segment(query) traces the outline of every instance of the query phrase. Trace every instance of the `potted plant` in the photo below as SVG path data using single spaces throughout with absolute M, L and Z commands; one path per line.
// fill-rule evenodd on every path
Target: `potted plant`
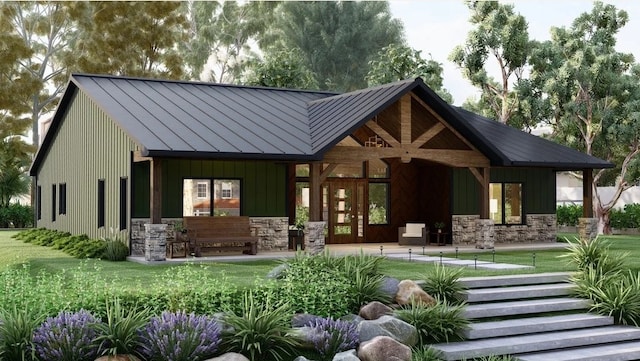
M 443 228 L 444 230 L 445 224 L 444 222 L 435 222 L 434 224 L 434 228 L 436 228 L 438 233 L 442 233 Z

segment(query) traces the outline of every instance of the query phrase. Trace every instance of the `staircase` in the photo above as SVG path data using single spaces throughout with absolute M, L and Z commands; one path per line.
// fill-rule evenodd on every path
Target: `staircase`
M 464 315 L 473 322 L 463 334 L 467 341 L 432 345 L 441 355 L 443 360 L 461 360 L 493 355 L 512 355 L 521 361 L 607 361 L 640 360 L 640 328 L 613 325 L 613 318 L 587 313 L 589 301 L 569 297 L 572 286 L 568 281 L 569 273 L 536 274 L 464 278 L 460 280 L 467 289 L 460 295 L 468 304 Z

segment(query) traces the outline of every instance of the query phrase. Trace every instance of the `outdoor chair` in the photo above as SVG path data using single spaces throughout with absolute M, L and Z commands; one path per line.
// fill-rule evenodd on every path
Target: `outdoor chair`
M 427 245 L 427 234 L 428 234 L 425 223 L 407 223 L 405 227 L 399 227 L 398 232 L 398 237 L 399 245 L 418 245 L 423 246 Z

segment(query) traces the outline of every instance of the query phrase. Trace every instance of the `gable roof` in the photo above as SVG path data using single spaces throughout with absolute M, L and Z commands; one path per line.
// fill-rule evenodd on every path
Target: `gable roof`
M 298 160 L 302 161 L 321 160 L 324 153 L 373 117 L 408 93 L 413 92 L 490 160 L 492 166 L 530 166 L 562 169 L 607 168 L 613 164 L 532 135 L 447 104 L 419 78 L 401 81 L 343 94 L 326 92 L 239 86 L 197 82 L 185 82 L 99 75 L 73 74 L 48 131 L 31 168 L 30 174 L 35 176 L 77 90 L 82 91 L 115 121 L 141 148 L 143 156 L 159 157 L 220 158 Z

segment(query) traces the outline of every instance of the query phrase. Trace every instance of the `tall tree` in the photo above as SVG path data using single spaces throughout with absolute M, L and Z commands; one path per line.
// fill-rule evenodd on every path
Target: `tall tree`
M 177 44 L 186 41 L 187 20 L 181 3 L 177 2 L 95 2 L 77 3 L 70 15 L 77 23 L 77 28 L 80 34 L 65 54 L 65 59 L 72 70 L 93 73 L 180 79 L 184 77 L 183 60 L 177 50 Z
M 383 47 L 392 44 L 402 44 L 403 29 L 400 21 L 392 18 L 388 3 L 383 1 L 378 2 L 366 1 L 359 2 L 351 1 L 329 1 L 327 2 L 284 2 L 280 10 L 278 20 L 275 22 L 271 40 L 278 39 L 274 44 L 285 49 L 299 49 L 302 55 L 307 68 L 313 72 L 321 89 L 348 91 L 366 87 L 367 83 L 365 77 L 368 71 L 368 64 Z M 269 39 L 263 39 L 263 45 L 269 45 Z
M 512 119 L 519 106 L 518 97 L 513 88 L 516 83 L 520 80 L 530 52 L 530 43 L 528 33 L 528 25 L 523 16 L 514 12 L 513 5 L 502 4 L 495 1 L 465 1 L 471 12 L 470 21 L 474 28 L 469 32 L 465 44 L 454 48 L 449 59 L 460 67 L 464 75 L 475 86 L 482 90 L 481 100 L 474 107 L 484 109 L 481 113 L 496 119 L 500 122 L 522 128 L 526 119 Z M 486 67 L 490 57 L 496 61 L 500 72 L 500 77 L 496 80 L 486 72 Z
M 599 232 L 610 233 L 609 214 L 622 193 L 640 180 L 639 156 L 640 150 L 640 65 L 634 65 L 634 56 L 616 51 L 616 34 L 628 21 L 628 13 L 597 1 L 590 13 L 583 13 L 567 28 L 552 28 L 552 39 L 541 44 L 532 56 L 531 84 L 539 87 L 549 104 L 548 116 L 554 126 L 554 136 L 558 141 L 617 164 L 612 170 L 598 170 L 593 176 L 594 211 L 599 220 Z M 614 184 L 615 192 L 613 199 L 607 203 L 603 203 L 598 186 Z
M 26 47 L 31 48 L 32 56 L 18 60 L 19 66 L 42 84 L 29 98 L 19 99 L 28 105 L 31 120 L 32 138 L 33 144 L 39 144 L 39 129 L 38 124 L 40 117 L 54 108 L 58 98 L 64 90 L 68 76 L 67 69 L 58 58 L 62 50 L 66 48 L 77 33 L 74 30 L 72 22 L 68 14 L 68 6 L 72 3 L 49 1 L 42 2 L 3 2 L 0 6 L 2 12 L 14 31 L 22 40 Z
M 442 75 L 443 69 L 441 64 L 432 59 L 426 60 L 421 56 L 421 51 L 413 49 L 404 45 L 391 44 L 385 47 L 378 53 L 376 58 L 369 63 L 370 68 L 366 77 L 369 86 L 384 84 L 405 79 L 421 77 L 429 87 L 437 93 L 442 98 L 449 103 L 453 103 L 453 97 L 443 86 L 443 79 Z
M 263 60 L 254 60 L 250 65 L 250 69 L 246 83 L 252 85 L 282 88 L 299 89 L 317 89 L 318 86 L 313 73 L 307 69 L 299 52 L 294 49 L 292 50 L 277 50 L 268 52 Z

